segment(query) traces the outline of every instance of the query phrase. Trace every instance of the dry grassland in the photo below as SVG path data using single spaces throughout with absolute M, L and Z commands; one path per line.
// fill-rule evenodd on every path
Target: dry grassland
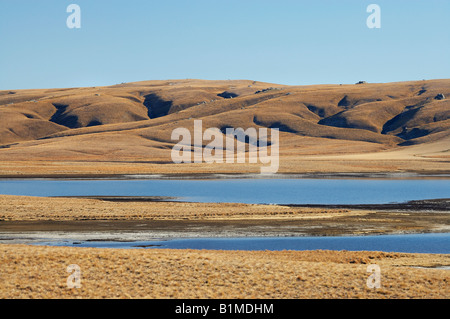
M 273 205 L 240 204 L 236 203 L 198 203 L 176 202 L 114 202 L 95 199 L 73 198 L 52 198 L 17 196 L 8 196 L 0 195 L 0 220 L 5 221 L 71 221 L 94 220 L 115 220 L 119 221 L 134 220 L 208 220 L 273 219 L 294 218 L 306 219 L 311 218 L 315 219 L 330 218 L 346 215 L 351 216 L 363 215 L 365 212 L 350 212 L 346 210 L 337 209 L 301 208 Z
M 137 250 L 35 247 L 16 245 L 1 245 L 0 250 L 0 298 L 207 298 L 319 298 L 450 298 L 448 270 L 414 268 L 449 265 L 449 255 L 433 255 L 363 252 L 333 252 L 329 251 L 301 252 L 245 252 L 173 250 Z M 81 288 L 68 289 L 66 267 L 75 263 L 81 267 Z M 381 269 L 381 288 L 369 289 L 366 284 L 369 274 L 366 267 L 370 264 L 378 264 Z
M 0 91 L 0 176 L 57 176 L 146 174 L 259 173 L 261 164 L 192 164 L 174 165 L 171 159 L 171 148 L 178 142 L 171 139 L 171 133 L 176 128 L 186 128 L 192 131 L 194 119 L 202 120 L 204 130 L 208 128 L 276 128 L 280 130 L 280 173 L 389 172 L 449 173 L 450 100 L 449 79 L 438 80 L 356 85 L 334 85 L 288 86 L 252 81 L 215 81 L 189 80 L 137 82 L 107 87 L 37 90 Z M 436 99 L 437 94 L 444 94 L 447 98 L 443 100 Z M 232 93 L 235 98 L 227 98 L 225 92 Z

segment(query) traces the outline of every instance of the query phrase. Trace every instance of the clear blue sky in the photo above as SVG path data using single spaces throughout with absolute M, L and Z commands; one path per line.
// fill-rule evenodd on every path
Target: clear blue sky
M 0 0 L 0 89 L 51 88 L 110 85 L 119 83 L 144 80 L 197 78 L 206 79 L 245 79 L 292 85 L 335 83 L 353 83 L 357 81 L 384 82 L 444 78 L 450 78 L 450 0 L 306 0 L 138 0 Z M 371 2 L 381 6 L 382 29 L 370 29 L 366 27 L 367 7 Z M 66 8 L 71 2 L 81 6 L 81 29 L 68 29 Z

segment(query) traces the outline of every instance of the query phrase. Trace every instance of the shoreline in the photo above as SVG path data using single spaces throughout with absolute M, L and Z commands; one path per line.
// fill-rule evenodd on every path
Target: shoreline
M 373 251 L 389 253 L 399 253 L 445 255 L 450 256 L 450 252 L 446 249 L 437 245 L 436 240 L 427 241 L 428 246 L 419 249 L 413 244 L 406 245 L 402 244 L 396 248 L 392 248 L 392 240 L 399 242 L 414 240 L 422 242 L 428 238 L 438 236 L 438 242 L 450 239 L 450 232 L 402 232 L 362 234 L 334 235 L 326 236 L 318 235 L 314 236 L 308 235 L 282 235 L 268 234 L 257 236 L 249 234 L 237 236 L 231 233 L 225 235 L 221 234 L 172 234 L 161 235 L 156 233 L 146 232 L 98 232 L 94 233 L 82 232 L 47 232 L 41 231 L 27 233 L 21 232 L 19 237 L 12 233 L 0 233 L 0 245 L 17 245 L 84 248 L 117 249 L 157 248 L 167 250 L 179 249 L 217 251 L 318 251 L 322 250 L 337 251 Z M 337 241 L 345 240 L 336 248 L 329 240 Z M 301 248 L 302 242 L 307 244 L 315 241 L 315 245 Z M 355 240 L 366 243 L 355 247 Z M 323 245 L 323 240 L 328 240 L 328 244 Z M 354 243 L 348 248 L 345 243 Z M 247 247 L 248 242 L 252 243 L 251 247 Z M 289 244 L 293 240 L 297 245 Z M 386 245 L 387 238 L 391 244 Z M 377 243 L 379 238 L 382 243 Z M 241 245 L 245 242 L 245 247 Z
M 0 180 L 32 180 L 36 179 L 77 180 L 155 180 L 159 179 L 180 180 L 200 180 L 243 179 L 398 179 L 402 180 L 429 179 L 450 179 L 450 171 L 442 172 L 443 171 L 433 172 L 419 172 L 415 171 L 407 172 L 356 172 L 298 173 L 256 174 L 258 173 L 175 173 L 171 174 L 167 173 L 161 174 L 156 173 L 154 174 L 79 174 L 75 173 L 59 174 L 0 174 Z
M 450 198 L 437 198 L 439 199 L 414 200 L 396 203 L 376 204 L 329 204 L 325 205 L 317 204 L 283 204 L 283 206 L 294 207 L 313 208 L 336 209 L 353 209 L 387 211 L 412 211 L 410 212 L 419 211 L 440 211 L 444 213 L 450 213 Z
M 450 199 L 419 201 L 400 204 L 368 205 L 312 205 L 268 205 L 221 203 L 202 203 L 169 201 L 139 200 L 134 197 L 127 199 L 108 198 L 38 197 L 14 196 L 0 196 L 0 236 L 4 234 L 37 233 L 42 237 L 46 233 L 57 232 L 69 233 L 146 233 L 147 238 L 187 237 L 191 238 L 206 237 L 268 237 L 335 236 L 416 233 L 450 233 L 450 221 L 448 217 L 450 210 Z

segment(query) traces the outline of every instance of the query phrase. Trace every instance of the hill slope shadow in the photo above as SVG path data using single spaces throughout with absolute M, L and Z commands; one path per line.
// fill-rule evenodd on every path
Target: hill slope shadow
M 69 105 L 61 104 L 57 103 L 53 103 L 53 105 L 56 109 L 56 111 L 52 116 L 50 119 L 51 122 L 70 128 L 75 128 L 79 127 L 79 125 L 78 120 L 79 120 L 78 116 L 72 115 L 66 115 L 65 113 Z
M 173 104 L 173 102 L 171 101 L 166 101 L 162 99 L 157 95 L 153 93 L 144 96 L 145 99 L 143 103 L 145 107 L 146 107 L 148 111 L 148 115 L 150 119 L 156 118 L 168 115 Z

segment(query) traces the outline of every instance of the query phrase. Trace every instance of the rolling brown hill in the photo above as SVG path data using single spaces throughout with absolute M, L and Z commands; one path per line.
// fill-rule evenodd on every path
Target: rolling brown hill
M 171 140 L 172 130 L 179 127 L 192 129 L 194 119 L 203 119 L 203 128 L 216 127 L 222 130 L 229 127 L 280 128 L 280 141 L 281 171 L 288 172 L 323 171 L 367 171 L 388 171 L 409 170 L 450 171 L 450 79 L 377 84 L 290 86 L 243 80 L 231 81 L 183 80 L 137 82 L 105 87 L 0 91 L 0 160 L 3 164 L 0 173 L 4 175 L 31 172 L 16 163 L 36 163 L 35 168 L 44 163 L 97 163 L 97 168 L 88 172 L 109 173 L 99 163 L 136 165 L 136 170 L 118 169 L 118 173 L 170 172 L 187 171 L 198 172 L 233 171 L 237 169 L 184 165 L 182 169 L 171 163 L 170 152 L 176 141 Z M 238 172 L 253 171 L 247 164 Z M 378 161 L 366 167 L 364 161 Z M 137 163 L 154 165 L 145 168 Z M 60 171 L 68 172 L 68 166 Z M 332 168 L 324 165 L 334 163 Z

